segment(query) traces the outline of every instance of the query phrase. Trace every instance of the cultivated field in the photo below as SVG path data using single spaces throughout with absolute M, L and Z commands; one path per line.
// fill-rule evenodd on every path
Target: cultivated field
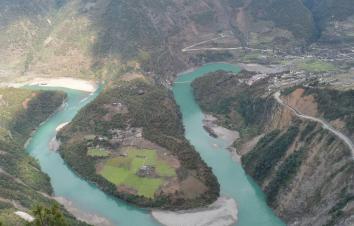
M 168 165 L 166 161 L 160 159 L 157 152 L 158 151 L 146 149 L 138 149 L 130 147 L 123 150 L 126 156 L 122 155 L 122 156 L 112 158 L 106 161 L 99 173 L 101 175 L 109 181 L 118 186 L 122 186 L 130 188 L 138 194 L 149 198 L 153 198 L 155 193 L 163 183 L 171 177 L 175 177 L 176 175 L 175 169 Z M 142 176 L 136 174 L 147 166 L 155 168 L 153 173 Z

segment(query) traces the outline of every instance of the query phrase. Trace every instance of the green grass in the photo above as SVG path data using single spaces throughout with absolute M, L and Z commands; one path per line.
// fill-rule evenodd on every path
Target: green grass
M 323 72 L 336 71 L 337 69 L 334 64 L 329 63 L 319 60 L 308 60 L 306 61 L 302 61 L 297 63 L 296 68 L 299 70 L 304 70 L 308 72 L 312 72 L 317 73 Z
M 87 152 L 87 155 L 93 157 L 106 157 L 110 156 L 110 153 L 107 151 L 103 149 L 93 148 L 89 148 Z
M 176 176 L 175 170 L 162 160 L 158 160 L 157 152 L 154 150 L 129 148 L 125 150 L 129 156 L 123 157 L 116 157 L 111 159 L 107 161 L 100 173 L 102 176 L 112 183 L 118 186 L 123 185 L 127 186 L 137 191 L 138 195 L 140 195 L 149 198 L 153 198 L 155 193 L 158 189 L 168 177 L 172 177 Z M 147 165 L 154 166 L 159 177 L 155 178 L 140 177 L 136 175 L 138 171 L 143 165 Z

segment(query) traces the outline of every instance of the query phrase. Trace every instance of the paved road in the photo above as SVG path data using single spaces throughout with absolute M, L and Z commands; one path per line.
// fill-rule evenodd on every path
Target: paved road
M 353 159 L 354 157 L 354 145 L 350 138 L 349 138 L 345 135 L 331 126 L 329 123 L 321 119 L 309 116 L 304 114 L 300 112 L 296 109 L 288 105 L 281 100 L 280 96 L 280 92 L 278 92 L 274 94 L 274 97 L 278 103 L 284 106 L 292 111 L 297 117 L 302 118 L 320 123 L 322 124 L 324 129 L 328 130 L 340 139 L 345 142 L 345 143 L 350 149 L 352 153 Z

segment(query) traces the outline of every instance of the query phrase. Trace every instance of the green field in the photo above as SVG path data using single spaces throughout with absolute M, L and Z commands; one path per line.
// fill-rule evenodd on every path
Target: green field
M 93 157 L 106 157 L 110 156 L 110 153 L 107 151 L 103 149 L 97 148 L 89 148 L 87 152 L 87 155 Z
M 176 176 L 175 170 L 171 167 L 164 161 L 158 159 L 157 153 L 155 150 L 141 149 L 129 148 L 125 150 L 128 156 L 124 157 L 117 157 L 109 159 L 105 164 L 103 168 L 100 173 L 104 178 L 118 186 L 123 185 L 127 186 L 137 191 L 138 195 L 144 196 L 148 198 L 153 198 L 154 194 L 167 178 Z M 136 175 L 140 168 L 145 165 L 154 166 L 158 177 L 156 178 L 140 177 Z
M 329 63 L 319 60 L 307 60 L 303 61 L 297 62 L 296 66 L 297 70 L 304 70 L 308 72 L 318 73 L 323 72 L 336 71 L 337 69 L 333 64 Z

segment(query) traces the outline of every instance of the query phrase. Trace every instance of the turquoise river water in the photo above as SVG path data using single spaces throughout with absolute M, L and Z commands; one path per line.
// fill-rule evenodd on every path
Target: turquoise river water
M 211 166 L 221 185 L 221 194 L 236 199 L 239 210 L 237 226 L 280 226 L 285 225 L 274 214 L 266 204 L 264 196 L 262 192 L 252 179 L 246 175 L 240 164 L 234 162 L 231 157 L 223 140 L 213 138 L 204 130 L 202 122 L 203 114 L 200 109 L 194 98 L 191 86 L 191 82 L 195 79 L 207 73 L 219 70 L 238 72 L 239 68 L 235 66 L 227 64 L 208 64 L 193 71 L 184 73 L 179 76 L 173 88 L 173 92 L 177 103 L 180 107 L 183 117 L 183 121 L 186 131 L 186 137 L 195 147 L 209 166 Z M 115 225 L 130 226 L 143 226 L 158 225 L 147 210 L 140 209 L 118 200 L 110 196 L 106 195 L 95 186 L 83 180 L 69 169 L 58 153 L 49 150 L 49 144 L 56 134 L 56 128 L 63 123 L 70 122 L 80 109 L 93 100 L 100 93 L 101 89 L 98 89 L 95 93 L 89 94 L 83 92 L 59 88 L 68 93 L 68 98 L 66 104 L 54 115 L 39 127 L 28 144 L 27 151 L 39 161 L 43 171 L 49 175 L 54 190 L 55 196 L 63 197 L 71 201 L 75 207 L 87 212 L 101 216 L 107 219 Z

